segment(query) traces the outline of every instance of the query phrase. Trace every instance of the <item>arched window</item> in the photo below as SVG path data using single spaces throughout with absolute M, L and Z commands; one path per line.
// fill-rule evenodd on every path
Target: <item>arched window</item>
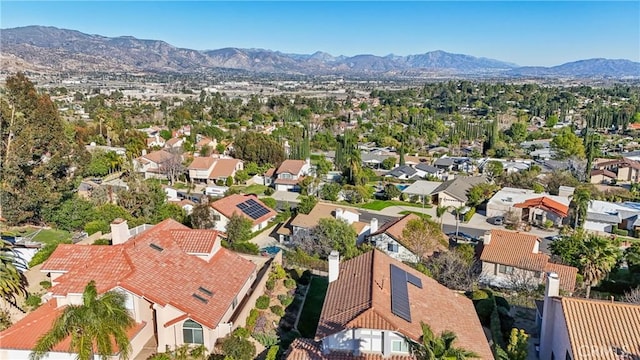
M 201 325 L 191 320 L 186 320 L 183 325 L 183 342 L 185 343 L 200 344 L 204 344 L 203 337 L 203 330 Z

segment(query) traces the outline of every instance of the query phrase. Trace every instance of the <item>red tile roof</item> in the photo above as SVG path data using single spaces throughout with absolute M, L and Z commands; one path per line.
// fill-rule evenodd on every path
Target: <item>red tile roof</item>
M 232 177 L 235 175 L 236 170 L 237 166 L 241 163 L 241 160 L 235 159 L 218 159 L 215 164 L 209 176 L 210 179 L 214 179 Z
M 287 173 L 298 175 L 302 169 L 306 162 L 305 160 L 286 160 L 282 162 L 282 163 L 278 168 L 276 172 L 276 174 Z
M 423 321 L 431 326 L 432 330 L 437 333 L 447 330 L 453 331 L 458 337 L 455 345 L 477 352 L 482 359 L 494 359 L 471 300 L 460 294 L 441 285 L 434 280 L 376 249 L 340 264 L 340 273 L 337 280 L 329 284 L 315 338 L 318 340 L 347 328 L 366 328 L 396 331 L 417 341 L 422 335 L 420 322 Z M 409 322 L 393 314 L 391 308 L 390 265 L 394 265 L 420 278 L 422 283 L 422 289 L 415 286 L 408 286 L 409 297 L 411 304 L 411 314 L 413 321 Z M 442 316 L 448 313 L 456 316 Z
M 562 217 L 567 217 L 569 208 L 565 205 L 559 202 L 547 197 L 539 197 L 526 200 L 523 203 L 515 204 L 514 207 L 519 208 L 529 208 L 533 207 L 542 209 L 546 211 L 552 212 Z
M 403 246 L 411 251 L 415 253 L 419 249 L 424 247 L 417 246 L 403 239 L 403 232 L 407 225 L 409 221 L 414 220 L 420 220 L 419 216 L 415 214 L 408 214 L 398 219 L 390 222 L 383 225 L 378 231 L 371 235 L 372 236 L 380 234 L 386 234 L 395 240 Z M 442 238 L 438 239 L 438 243 L 442 243 L 446 240 L 443 232 L 442 234 Z M 431 255 L 429 254 L 423 254 L 426 255 Z
M 188 170 L 206 170 L 210 168 L 216 161 L 216 159 L 212 157 L 195 157 L 192 162 L 188 167 Z
M 539 240 L 537 236 L 519 232 L 493 229 L 491 232 L 491 239 L 489 243 L 482 246 L 482 252 L 480 256 L 480 261 L 511 266 L 518 268 L 532 271 L 543 272 L 548 271 L 545 269 L 555 269 L 560 278 L 561 288 L 566 291 L 573 292 L 575 287 L 577 268 L 562 265 L 549 263 L 550 257 L 546 254 L 540 252 L 534 253 L 534 249 L 539 245 Z
M 617 176 L 616 174 L 606 169 L 594 169 L 596 170 L 592 170 L 590 174 L 591 177 L 599 175 L 603 175 L 609 178 L 615 179 Z
M 55 298 L 45 303 L 33 311 L 4 331 L 0 332 L 0 346 L 4 349 L 29 350 L 34 348 L 37 340 L 44 334 L 51 329 L 53 323 L 63 311 L 64 307 L 57 307 L 57 302 Z M 57 352 L 70 352 L 70 337 L 68 337 L 53 347 L 52 351 Z M 138 323 L 127 331 L 129 339 L 133 339 L 146 324 L 146 322 Z
M 167 219 L 121 245 L 103 246 L 60 245 L 41 269 L 67 271 L 55 281 L 59 283 L 49 290 L 55 295 L 65 295 L 69 293 L 81 293 L 89 280 L 95 280 L 99 292 L 103 292 L 119 286 L 162 306 L 168 304 L 189 315 L 195 321 L 210 328 L 215 328 L 231 305 L 240 290 L 250 278 L 256 267 L 253 263 L 224 248 L 219 249 L 208 262 L 185 252 L 184 248 L 199 252 L 211 246 L 210 240 L 214 233 L 210 231 L 198 231 L 190 235 L 187 227 L 171 219 Z M 191 295 L 199 293 L 199 286 L 209 290 L 214 293 L 206 305 Z M 163 250 L 152 249 L 151 244 Z M 75 252 L 80 252 L 81 256 L 75 256 Z
M 254 226 L 275 217 L 278 214 L 272 209 L 271 209 L 263 203 L 254 195 L 234 194 L 218 200 L 210 204 L 211 207 L 227 218 L 231 218 L 234 214 L 238 214 L 250 220 Z M 250 199 L 253 199 L 264 207 L 270 211 L 261 217 L 254 220 L 238 208 L 237 205 Z
M 199 229 L 186 229 L 182 230 L 171 230 L 170 232 L 178 246 L 184 251 L 191 254 L 203 254 L 211 252 L 218 238 L 219 233 L 215 230 Z
M 174 155 L 166 151 L 162 150 L 157 150 L 159 151 L 154 151 L 140 157 L 144 159 L 152 162 L 158 164 L 162 164 L 162 163 L 167 161 L 177 155 Z

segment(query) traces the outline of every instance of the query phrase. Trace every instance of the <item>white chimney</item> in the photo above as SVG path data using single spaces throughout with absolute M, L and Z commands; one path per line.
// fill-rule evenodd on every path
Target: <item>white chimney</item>
M 540 339 L 540 348 L 539 359 L 547 359 L 551 358 L 552 344 L 554 323 L 554 310 L 555 310 L 553 297 L 559 296 L 559 278 L 557 273 L 552 272 L 547 273 L 546 280 L 545 293 L 542 317 Z
M 338 279 L 339 275 L 339 252 L 335 250 L 332 250 L 328 258 L 329 267 L 328 276 L 329 283 L 330 283 Z
M 339 208 L 336 208 L 335 213 L 335 218 L 338 219 L 338 220 L 343 218 L 343 210 Z
M 144 149 L 142 151 L 142 156 L 143 156 L 147 155 L 147 151 L 148 150 Z
M 371 234 L 375 233 L 378 229 L 378 222 L 377 218 L 372 218 L 370 222 L 370 234 Z
M 534 255 L 535 254 L 539 253 L 540 249 L 539 251 L 540 245 L 540 241 L 538 240 L 536 240 L 533 251 Z
M 491 238 L 491 231 L 489 230 L 484 233 L 483 240 L 483 244 L 486 245 L 490 244 Z
M 120 218 L 116 218 L 111 224 L 112 245 L 116 245 L 121 244 L 125 242 L 129 239 L 130 235 L 128 225 L 126 220 Z

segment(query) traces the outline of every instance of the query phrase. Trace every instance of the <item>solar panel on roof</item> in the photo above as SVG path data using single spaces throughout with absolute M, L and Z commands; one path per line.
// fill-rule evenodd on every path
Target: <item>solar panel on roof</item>
M 255 220 L 269 213 L 269 210 L 259 203 L 252 199 L 246 201 L 237 205 L 237 207 L 241 210 L 248 216 Z
M 244 202 L 239 204 L 236 206 L 242 210 L 246 209 L 247 207 L 248 209 L 248 205 Z
M 394 314 L 411 323 L 411 318 L 410 307 L 407 284 L 407 277 L 405 271 L 391 264 L 390 272 L 391 282 L 391 309 Z

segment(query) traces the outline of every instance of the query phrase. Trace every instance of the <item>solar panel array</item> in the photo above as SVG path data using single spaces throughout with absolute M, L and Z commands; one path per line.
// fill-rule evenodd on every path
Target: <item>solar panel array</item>
M 408 273 L 395 265 L 390 265 L 391 291 L 391 309 L 394 314 L 411 323 L 411 314 L 407 282 L 410 283 L 419 288 L 422 288 L 421 279 L 412 274 Z
M 238 208 L 251 218 L 255 220 L 269 213 L 270 211 L 269 209 L 257 202 L 253 199 L 249 199 L 244 202 L 237 205 Z

